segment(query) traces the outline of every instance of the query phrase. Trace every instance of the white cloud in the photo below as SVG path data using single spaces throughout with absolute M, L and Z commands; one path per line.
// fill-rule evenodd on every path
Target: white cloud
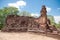
M 19 6 L 26 6 L 26 2 L 24 1 L 18 1 L 15 3 Z
M 47 12 L 50 12 L 51 10 L 51 8 L 50 7 L 46 7 Z
M 18 8 L 20 7 L 15 3 L 8 3 L 8 6 L 10 6 Z
M 14 3 L 8 3 L 8 6 L 15 7 L 19 9 L 19 7 L 21 7 L 26 6 L 26 2 L 22 0 L 20 1 L 18 1 Z
M 58 23 L 59 23 L 60 20 L 60 16 L 54 16 L 55 22 Z
M 37 13 L 31 13 L 31 16 L 35 17 L 39 17 L 41 15 Z

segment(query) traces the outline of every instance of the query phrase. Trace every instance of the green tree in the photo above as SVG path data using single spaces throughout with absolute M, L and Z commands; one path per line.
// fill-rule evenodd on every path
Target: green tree
M 4 26 L 5 20 L 7 16 L 8 15 L 12 15 L 10 14 L 17 15 L 18 11 L 19 12 L 17 8 L 13 7 L 5 7 L 2 9 L 0 9 L 0 29 Z
M 18 11 L 19 13 L 18 8 L 12 7 L 4 7 L 3 10 L 4 14 L 12 14 L 17 15 Z
M 56 24 L 57 28 L 60 28 L 60 20 L 59 23 Z
M 46 16 L 49 18 L 47 19 L 50 19 L 52 25 L 55 25 L 55 21 L 53 16 L 51 15 Z
M 30 18 L 31 14 L 30 13 L 26 11 L 22 11 L 22 13 L 21 11 L 19 15 L 22 16 L 29 16 Z
M 51 25 L 55 25 L 57 27 L 55 28 L 60 28 L 60 21 L 59 23 L 55 23 L 54 17 L 50 15 L 48 15 L 49 20 L 50 18 L 51 24 Z

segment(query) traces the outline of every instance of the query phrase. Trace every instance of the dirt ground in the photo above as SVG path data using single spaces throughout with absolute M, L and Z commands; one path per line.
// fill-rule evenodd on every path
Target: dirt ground
M 54 35 L 53 36 L 49 35 L 42 34 L 38 33 L 33 33 L 27 32 L 15 33 L 10 33 L 4 32 L 0 32 L 0 40 L 60 40 L 60 36 Z

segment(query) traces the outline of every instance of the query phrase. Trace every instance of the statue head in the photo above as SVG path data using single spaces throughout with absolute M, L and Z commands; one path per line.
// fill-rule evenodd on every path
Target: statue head
M 44 4 L 42 7 L 42 8 L 46 8 Z
M 43 5 L 41 11 L 41 15 L 46 15 L 47 11 L 45 5 Z

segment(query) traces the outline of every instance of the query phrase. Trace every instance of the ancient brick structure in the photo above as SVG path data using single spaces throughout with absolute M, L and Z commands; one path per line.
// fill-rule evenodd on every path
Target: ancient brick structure
M 1 30 L 4 31 L 8 31 L 8 32 L 12 31 L 16 32 L 20 31 L 18 32 L 23 31 L 27 31 L 29 29 L 27 28 L 33 27 L 37 28 L 39 24 L 33 20 L 36 18 L 24 16 L 13 15 L 9 15 L 8 17 L 7 15 L 5 27 Z
M 39 18 L 36 18 L 25 16 L 12 15 L 8 15 L 6 19 L 5 27 L 2 28 L 2 31 L 13 32 L 20 32 L 25 31 L 23 32 L 30 31 L 41 31 L 41 30 L 45 32 L 49 31 L 48 30 L 52 32 L 54 28 L 55 29 L 57 30 L 56 27 L 55 27 L 50 24 L 50 21 L 47 17 L 47 13 L 46 8 L 43 4 L 41 11 L 41 14 Z

